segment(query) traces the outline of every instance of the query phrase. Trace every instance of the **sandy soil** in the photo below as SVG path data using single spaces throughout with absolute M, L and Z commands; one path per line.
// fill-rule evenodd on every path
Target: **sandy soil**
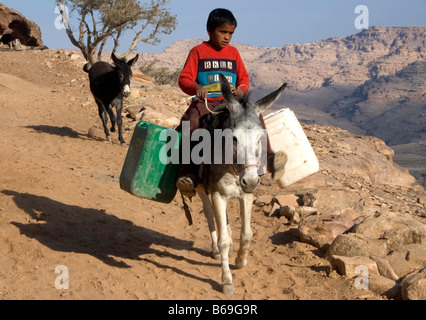
M 119 145 L 115 134 L 113 143 L 106 142 L 102 137 L 92 139 L 87 133 L 91 127 L 102 128 L 95 104 L 89 91 L 87 77 L 80 65 L 54 50 L 38 52 L 0 52 L 0 109 L 1 113 L 0 144 L 0 299 L 272 299 L 281 300 L 304 299 L 381 299 L 370 290 L 359 290 L 354 287 L 354 281 L 329 271 L 328 263 L 314 247 L 298 241 L 296 229 L 285 224 L 285 220 L 268 217 L 258 208 L 254 208 L 252 223 L 254 238 L 250 251 L 248 267 L 240 270 L 233 269 L 235 292 L 231 297 L 220 293 L 221 263 L 210 258 L 210 240 L 199 198 L 191 204 L 195 226 L 189 227 L 179 197 L 167 205 L 137 198 L 121 190 L 118 181 L 128 147 Z M 235 245 L 238 249 L 239 222 L 237 202 L 232 201 L 229 209 Z M 69 273 L 69 289 L 56 289 L 55 282 L 62 274 L 54 273 L 57 266 L 66 266 Z M 280 194 L 281 190 L 265 176 L 258 194 Z M 182 110 L 168 110 L 178 118 L 186 106 L 182 104 Z M 132 132 L 129 128 L 124 136 L 129 143 Z M 166 105 L 157 94 L 158 104 Z

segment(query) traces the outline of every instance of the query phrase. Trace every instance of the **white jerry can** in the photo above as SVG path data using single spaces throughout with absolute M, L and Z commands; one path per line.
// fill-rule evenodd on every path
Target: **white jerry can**
M 319 163 L 317 158 L 307 137 L 293 111 L 286 108 L 264 116 L 265 123 L 269 136 L 271 147 L 274 152 L 283 151 L 287 154 L 288 160 L 285 169 L 285 173 L 281 179 L 277 180 L 278 185 L 282 188 L 289 186 L 319 171 Z M 262 168 L 265 172 L 266 167 Z

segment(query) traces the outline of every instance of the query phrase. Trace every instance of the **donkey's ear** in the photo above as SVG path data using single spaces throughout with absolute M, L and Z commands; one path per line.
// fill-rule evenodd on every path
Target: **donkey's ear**
M 270 94 L 256 102 L 253 106 L 258 114 L 262 113 L 269 107 L 280 97 L 287 85 L 287 83 L 284 83 L 279 89 Z
M 139 56 L 139 54 L 137 54 L 134 58 L 128 61 L 127 63 L 130 67 L 134 65 L 138 60 Z
M 233 93 L 232 92 L 230 85 L 227 79 L 223 74 L 219 74 L 220 82 L 221 86 L 221 90 L 223 97 L 226 102 L 231 113 L 236 113 L 241 108 L 239 103 L 238 102 L 235 98 Z
M 113 52 L 111 55 L 111 57 L 112 61 L 117 65 L 119 65 L 121 61 Z

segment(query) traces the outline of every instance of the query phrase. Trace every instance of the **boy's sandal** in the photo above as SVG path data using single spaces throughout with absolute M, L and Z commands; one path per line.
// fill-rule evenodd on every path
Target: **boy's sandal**
M 189 176 L 183 176 L 185 177 L 180 177 L 177 181 L 176 185 L 177 187 L 180 191 L 182 195 L 187 197 L 190 198 L 194 197 L 196 194 L 194 183 L 193 179 Z

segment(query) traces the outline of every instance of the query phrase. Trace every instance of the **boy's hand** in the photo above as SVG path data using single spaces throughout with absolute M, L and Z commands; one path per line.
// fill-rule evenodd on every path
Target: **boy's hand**
M 198 88 L 197 86 L 196 93 L 196 97 L 200 99 L 205 100 L 207 96 L 208 92 L 207 91 L 204 87 L 200 86 Z
M 233 90 L 233 94 L 237 97 L 239 98 L 245 95 L 244 94 L 244 93 L 242 89 L 241 88 L 237 88 Z

